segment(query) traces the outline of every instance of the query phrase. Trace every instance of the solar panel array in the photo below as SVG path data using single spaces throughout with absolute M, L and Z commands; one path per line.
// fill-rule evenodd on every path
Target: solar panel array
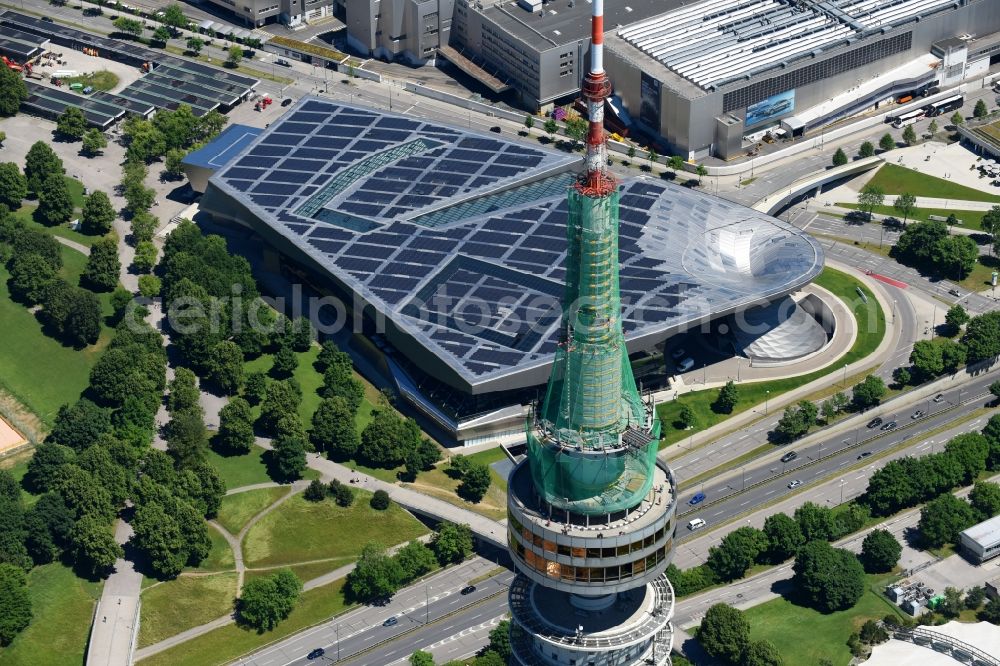
M 41 115 L 54 118 L 62 114 L 68 107 L 73 106 L 80 108 L 89 124 L 104 130 L 122 117 L 126 110 L 122 100 L 117 99 L 112 95 L 105 94 L 101 95 L 87 96 L 61 88 L 56 88 L 40 85 L 30 80 L 24 80 L 29 95 L 21 105 Z
M 472 387 L 550 362 L 558 341 L 566 248 L 566 191 L 579 158 L 438 124 L 306 97 L 212 177 L 202 209 L 232 211 L 231 196 L 258 218 L 249 222 L 273 228 L 459 373 Z M 622 185 L 619 239 L 624 326 L 629 337 L 649 335 L 798 286 L 813 277 L 822 267 L 821 249 L 807 236 L 773 218 L 694 191 L 649 179 L 634 179 Z
M 897 25 L 954 6 L 954 0 L 799 0 L 795 2 L 780 0 L 705 0 L 620 29 L 618 35 L 681 76 L 706 89 L 793 62 L 814 52 L 843 44 L 845 40 Z
M 5 55 L 14 56 L 17 61 L 21 63 L 38 55 L 43 51 L 41 46 L 44 42 L 45 38 L 5 26 L 0 26 L 0 51 Z

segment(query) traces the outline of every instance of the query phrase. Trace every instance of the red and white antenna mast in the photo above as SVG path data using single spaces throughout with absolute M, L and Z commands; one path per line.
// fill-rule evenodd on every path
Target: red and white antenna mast
M 611 95 L 611 83 L 603 68 L 604 0 L 592 0 L 592 35 L 590 69 L 584 79 L 582 90 L 582 95 L 587 102 L 589 125 L 586 141 L 585 174 L 577 188 L 583 193 L 593 197 L 606 196 L 612 192 L 616 185 L 614 178 L 607 173 L 607 154 L 606 137 L 603 125 L 605 100 Z

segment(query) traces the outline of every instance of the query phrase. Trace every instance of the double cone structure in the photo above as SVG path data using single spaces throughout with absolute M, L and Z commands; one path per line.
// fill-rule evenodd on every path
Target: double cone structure
M 611 88 L 602 66 L 603 0 L 593 0 L 591 66 L 582 90 L 590 112 L 585 171 L 569 196 L 567 275 L 563 299 L 562 336 L 543 403 L 527 423 L 528 457 L 511 472 L 508 497 L 508 541 L 519 575 L 510 588 L 512 646 L 516 663 L 527 665 L 669 664 L 672 639 L 673 590 L 663 573 L 672 558 L 676 494 L 672 473 L 656 456 L 661 428 L 651 402 L 645 402 L 636 387 L 622 333 L 618 253 L 619 195 L 613 178 L 608 173 L 602 110 Z

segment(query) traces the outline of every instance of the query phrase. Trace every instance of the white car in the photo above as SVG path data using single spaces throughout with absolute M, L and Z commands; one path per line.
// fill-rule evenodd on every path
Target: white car
M 678 371 L 682 373 L 686 372 L 692 368 L 694 364 L 694 360 L 688 357 L 679 361 L 676 366 Z
M 671 353 L 671 357 L 675 360 L 681 359 L 682 357 L 686 356 L 686 350 L 682 347 L 676 347 Z
M 792 481 L 787 485 L 788 489 L 794 489 L 802 485 L 802 481 L 797 479 Z
M 689 530 L 694 531 L 705 527 L 707 523 L 704 519 L 699 518 L 695 518 L 688 522 L 687 526 Z

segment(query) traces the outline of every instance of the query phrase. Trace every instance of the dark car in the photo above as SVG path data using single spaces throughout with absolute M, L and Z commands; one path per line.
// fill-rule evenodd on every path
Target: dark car
M 883 421 L 880 417 L 876 417 L 867 424 L 867 428 L 872 429 L 882 425 Z
M 292 104 L 293 100 L 290 98 L 284 98 L 286 99 L 282 100 L 281 105 L 282 107 L 286 107 Z
M 325 649 L 321 648 L 316 648 L 308 653 L 307 658 L 309 660 L 314 660 L 325 655 Z
M 47 16 L 43 16 L 42 18 L 41 16 L 41 20 L 47 22 L 53 22 L 53 20 L 52 18 Z
M 706 496 L 703 492 L 698 492 L 689 500 L 688 504 L 693 506 L 698 504 L 705 500 Z
M 797 453 L 793 451 L 790 451 L 781 457 L 781 462 L 786 463 L 796 459 L 798 457 Z
M 463 595 L 467 595 L 473 593 L 477 589 L 475 585 L 467 585 L 461 589 L 460 593 Z
M 398 619 L 394 616 L 387 618 L 383 623 L 383 627 L 389 627 L 394 626 L 398 624 Z
M 860 460 L 864 458 L 868 457 L 872 455 L 872 451 L 866 451 L 858 455 L 857 459 Z
M 961 295 L 960 291 L 956 289 L 949 289 L 948 292 L 951 295 L 956 297 Z
M 885 431 L 889 431 L 895 429 L 898 425 L 896 421 L 891 421 L 881 426 L 880 430 Z
M 502 128 L 499 126 L 493 126 L 489 128 L 489 132 L 498 133 L 498 134 L 502 133 Z

